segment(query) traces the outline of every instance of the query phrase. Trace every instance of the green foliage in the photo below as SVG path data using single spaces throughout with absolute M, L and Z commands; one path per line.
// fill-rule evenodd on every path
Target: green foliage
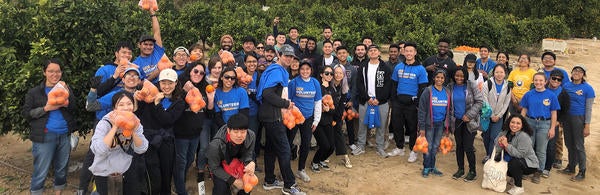
M 600 1 L 514 0 L 500 2 L 489 0 L 465 1 L 452 0 L 434 1 L 407 0 L 400 3 L 394 0 L 368 1 L 334 0 L 288 0 L 284 1 L 264 0 L 237 1 L 233 0 L 207 1 L 180 0 L 168 1 L 160 0 L 158 15 L 164 47 L 168 55 L 177 46 L 189 46 L 200 41 L 212 47 L 213 52 L 217 51 L 220 37 L 225 34 L 231 34 L 235 41 L 234 48 L 242 48 L 240 40 L 247 36 L 253 36 L 262 42 L 266 34 L 272 33 L 273 17 L 280 16 L 279 31 L 287 33 L 290 27 L 298 27 L 301 34 L 315 37 L 321 40 L 323 26 L 328 25 L 333 28 L 334 39 L 341 39 L 352 49 L 363 36 L 372 36 L 375 44 L 387 44 L 399 41 L 409 41 L 418 43 L 418 59 L 422 60 L 435 53 L 437 40 L 442 37 L 449 38 L 453 46 L 464 45 L 474 46 L 487 45 L 498 50 L 517 52 L 522 48 L 530 48 L 545 38 L 589 37 L 596 36 L 600 29 Z M 141 34 L 151 34 L 151 23 L 147 12 L 138 8 L 137 1 L 61 0 L 53 1 L 15 0 L 11 1 L 0 1 L 0 59 L 3 69 L 0 73 L 0 118 L 1 134 L 13 131 L 24 136 L 28 134 L 28 125 L 19 113 L 26 90 L 42 82 L 41 64 L 47 58 L 60 58 L 63 62 L 64 80 L 70 85 L 78 101 L 74 102 L 82 108 L 88 89 L 87 82 L 96 69 L 106 62 L 114 60 L 114 45 L 122 40 L 134 43 Z M 93 114 L 80 109 L 76 115 L 83 132 L 92 128 Z M 270 6 L 265 12 L 262 6 Z M 136 48 L 134 57 L 139 53 Z

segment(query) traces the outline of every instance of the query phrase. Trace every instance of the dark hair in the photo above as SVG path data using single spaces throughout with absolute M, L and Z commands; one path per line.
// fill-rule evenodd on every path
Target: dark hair
M 196 43 L 192 45 L 188 48 L 190 48 L 189 51 L 191 52 L 192 50 L 199 49 L 204 53 L 202 46 L 202 44 Z
M 336 49 L 336 53 L 337 52 L 341 50 L 345 50 L 348 51 L 347 47 L 343 45 L 340 46 L 339 45 Z
M 463 63 L 463 67 L 466 71 L 467 69 L 467 74 L 465 76 L 466 80 L 469 80 L 469 78 L 467 62 L 473 58 L 477 59 L 475 55 L 471 53 L 469 53 L 465 58 Z M 477 67 L 474 67 L 473 73 L 475 78 L 472 79 L 476 79 L 479 78 L 479 70 L 478 72 Z
M 331 41 L 327 40 L 326 39 L 323 43 L 324 46 L 326 43 L 333 45 L 333 43 Z
M 246 36 L 243 40 L 242 43 L 251 42 L 255 45 L 256 45 L 257 41 L 254 37 L 250 36 Z
M 190 81 L 191 83 L 191 73 L 194 69 L 195 67 L 200 66 L 201 66 L 203 71 L 204 70 L 206 69 L 205 63 L 204 65 L 202 62 L 193 62 L 188 65 L 183 73 L 179 76 L 178 81 L 179 81 L 178 85 L 182 88 L 184 84 L 188 81 Z M 206 73 L 199 83 L 194 83 L 192 82 L 192 84 L 198 88 L 201 92 L 205 90 L 205 86 L 208 84 L 205 78 L 206 77 Z
M 301 39 L 308 39 L 308 36 L 304 35 L 302 35 L 298 38 Z
M 511 114 L 505 122 L 503 126 L 503 130 L 506 131 L 510 132 L 510 121 L 514 118 L 518 118 L 520 119 L 522 123 L 522 127 L 521 130 L 528 134 L 530 136 L 534 135 L 533 134 L 533 132 L 526 120 L 522 115 L 518 114 Z
M 502 68 L 505 72 L 505 74 L 508 74 L 507 69 L 509 69 L 505 66 L 507 65 L 501 64 L 497 64 L 492 70 L 492 75 L 493 75 L 495 71 L 498 67 Z
M 248 57 L 253 57 L 257 60 L 258 60 L 258 56 L 252 53 L 251 54 L 247 54 L 244 58 L 244 62 L 247 61 Z
M 316 42 L 316 38 L 311 36 L 308 36 L 307 39 L 308 39 L 307 43 L 308 41 L 312 41 Z
M 527 54 L 521 54 L 520 56 L 519 54 L 518 60 L 519 60 L 522 58 L 520 57 L 524 55 L 527 56 L 528 61 L 531 63 L 531 59 L 529 55 Z M 530 64 L 527 65 L 530 66 Z
M 287 35 L 283 32 L 279 32 L 278 31 L 277 36 L 281 35 L 285 36 Z
M 216 66 L 217 62 L 221 62 L 221 59 L 219 55 L 213 55 L 209 60 L 208 65 L 208 69 L 210 70 L 214 68 Z
M 496 57 L 496 61 L 498 61 L 498 58 L 500 54 L 501 54 L 505 55 L 507 59 L 506 64 L 503 65 L 508 66 L 504 68 L 508 68 L 509 62 L 509 57 L 508 53 L 500 51 L 500 52 L 497 53 Z
M 479 50 L 480 50 L 484 48 L 488 50 L 488 52 L 492 52 L 492 50 L 489 46 L 485 45 L 481 45 L 479 48 Z
M 341 45 L 345 45 L 344 44 L 343 40 L 338 38 L 339 39 L 335 39 L 331 42 L 334 43 L 339 41 Z
M 556 60 L 556 56 L 553 52 L 549 51 L 545 52 L 541 55 L 541 60 L 543 60 L 543 59 L 546 55 L 550 55 L 553 59 L 554 60 Z
M 355 52 L 357 48 L 362 46 L 363 48 L 364 46 L 365 50 L 367 49 L 366 45 L 361 43 L 357 44 L 355 47 Z
M 403 41 L 399 41 L 398 44 L 399 45 L 405 44 L 407 42 Z
M 459 67 L 458 67 L 455 72 L 451 74 L 451 78 L 452 82 L 456 83 L 456 81 L 455 77 L 456 73 L 460 71 L 461 72 L 462 72 L 465 79 L 465 80 L 462 82 L 467 83 L 469 74 L 468 73 L 467 67 L 463 66 Z
M 225 73 L 228 72 L 232 71 L 237 79 L 237 73 L 234 67 L 230 67 L 228 66 L 222 69 L 218 82 L 218 88 L 222 88 L 224 86 L 223 83 L 223 79 L 222 79 Z M 232 87 L 233 88 L 237 87 L 238 86 L 237 81 L 238 80 L 236 79 Z
M 115 109 L 117 104 L 121 99 L 125 97 L 129 98 L 132 102 L 133 103 L 134 103 L 134 99 L 133 94 L 124 90 L 121 90 L 113 95 L 111 101 L 112 105 L 112 109 Z
M 229 118 L 227 122 L 227 128 L 231 130 L 235 129 L 236 130 L 248 130 L 249 126 L 249 119 L 244 114 L 240 113 L 236 113 Z
M 328 25 L 326 25 L 323 27 L 323 31 L 325 31 L 327 29 L 332 30 L 332 27 Z
M 388 49 L 395 48 L 399 50 L 400 50 L 400 48 L 399 44 L 392 44 L 388 47 L 390 48 Z
M 274 38 L 273 34 L 266 34 L 265 37 L 265 41 L 269 36 L 273 36 Z
M 126 48 L 133 51 L 133 45 L 129 42 L 122 41 L 122 42 L 117 43 L 117 45 L 115 47 L 115 52 L 119 52 L 122 48 Z
M 408 47 L 412 47 L 416 49 L 414 50 L 417 50 L 417 44 L 415 43 L 410 42 L 406 42 L 404 45 L 404 48 Z
M 289 33 L 290 31 L 295 29 L 295 30 L 299 31 L 299 29 L 297 27 L 293 26 L 294 27 L 290 27 L 288 31 Z
M 442 42 L 450 44 L 450 43 L 449 39 L 445 38 L 440 38 L 437 43 L 438 43 L 438 44 Z
M 59 67 L 61 66 L 62 62 L 57 58 L 51 58 L 53 59 L 49 59 L 45 61 L 44 60 L 43 71 L 44 72 L 45 72 L 49 65 L 49 64 L 54 63 L 59 65 Z
M 362 42 L 366 39 L 368 39 L 372 41 L 373 41 L 373 38 L 370 36 L 365 35 L 365 36 L 362 37 L 361 42 Z

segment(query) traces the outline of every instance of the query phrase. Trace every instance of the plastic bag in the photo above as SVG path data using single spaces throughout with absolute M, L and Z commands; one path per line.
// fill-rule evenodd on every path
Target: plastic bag
M 140 125 L 140 121 L 137 117 L 133 112 L 112 110 L 110 114 L 111 119 L 119 129 L 121 129 L 124 137 L 131 137 L 136 128 Z
M 66 87 L 59 82 L 49 91 L 48 96 L 48 102 L 46 102 L 50 105 L 63 106 L 68 106 L 69 104 L 69 93 Z
M 204 108 L 206 106 L 206 102 L 204 101 L 203 97 L 198 88 L 194 87 L 189 91 L 188 92 L 185 98 L 185 100 L 190 106 L 190 110 L 194 112 L 197 112 Z
M 144 80 L 142 89 L 138 91 L 134 94 L 136 99 L 140 101 L 144 101 L 148 103 L 152 103 L 156 97 L 156 96 L 159 92 L 158 88 L 148 80 Z

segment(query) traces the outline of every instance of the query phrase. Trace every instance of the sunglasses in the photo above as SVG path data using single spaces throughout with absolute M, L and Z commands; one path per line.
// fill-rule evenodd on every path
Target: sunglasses
M 562 82 L 563 79 L 559 77 L 551 77 L 551 79 L 555 81 Z
M 324 72 L 323 74 L 326 76 L 332 76 L 333 74 L 333 72 Z
M 194 74 L 205 75 L 205 72 L 203 71 L 201 71 L 197 69 L 193 69 L 193 72 Z
M 234 76 L 224 75 L 223 78 L 225 81 L 226 79 L 229 80 L 235 81 L 237 78 Z
M 257 49 L 264 49 L 264 47 L 257 47 Z

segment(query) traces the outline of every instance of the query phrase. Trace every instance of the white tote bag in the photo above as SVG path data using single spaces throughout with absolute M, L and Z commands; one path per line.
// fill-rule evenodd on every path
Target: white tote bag
M 498 162 L 495 161 L 496 151 L 496 147 L 494 147 L 492 154 L 490 158 L 484 165 L 483 171 L 484 173 L 483 175 L 482 188 L 489 189 L 493 190 L 497 192 L 504 192 L 506 188 L 507 180 L 507 175 L 508 163 L 504 159 L 504 150 L 501 151 L 501 160 Z

